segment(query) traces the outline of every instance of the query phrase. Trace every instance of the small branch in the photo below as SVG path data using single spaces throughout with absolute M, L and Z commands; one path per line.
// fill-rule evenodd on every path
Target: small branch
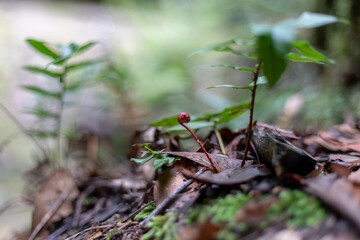
M 152 218 L 161 213 L 168 205 L 168 204 L 176 198 L 176 195 L 184 190 L 189 186 L 196 180 L 193 179 L 188 179 L 180 186 L 176 189 L 165 199 L 155 208 L 149 216 L 140 223 L 141 226 L 145 226 L 148 222 L 152 220 Z M 196 177 L 200 175 L 205 171 L 204 168 L 202 168 L 193 176 Z
M 257 84 L 257 82 L 261 68 L 261 62 L 259 62 L 257 66 L 256 70 L 254 73 L 252 81 L 254 86 L 253 86 L 251 99 L 250 112 L 250 117 L 247 132 L 247 139 L 246 146 L 242 161 L 241 166 L 242 167 L 244 166 L 246 159 L 248 151 L 249 151 L 251 138 L 252 132 L 253 116 L 255 99 Z
M 65 191 L 60 195 L 58 199 L 50 209 L 42 218 L 41 220 L 37 225 L 31 234 L 29 238 L 29 240 L 34 240 L 41 230 L 46 224 L 50 219 L 57 211 L 68 197 L 72 191 L 73 190 L 73 186 L 72 186 L 66 191 Z

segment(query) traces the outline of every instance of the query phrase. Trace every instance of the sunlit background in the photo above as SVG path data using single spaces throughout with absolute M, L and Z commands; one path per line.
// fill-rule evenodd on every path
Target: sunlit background
M 131 144 L 131 137 L 136 129 L 142 129 L 154 121 L 186 111 L 195 116 L 234 105 L 249 98 L 249 92 L 227 89 L 205 89 L 211 86 L 221 84 L 248 84 L 252 75 L 228 69 L 200 67 L 204 65 L 221 63 L 253 66 L 253 62 L 241 59 L 225 53 L 206 53 L 188 57 L 194 50 L 234 38 L 249 40 L 251 36 L 250 25 L 257 23 L 270 23 L 299 16 L 304 11 L 320 12 L 339 16 L 351 20 L 353 25 L 334 25 L 314 30 L 303 30 L 299 37 L 310 41 L 316 48 L 337 62 L 319 67 L 309 63 L 291 64 L 275 89 L 260 88 L 257 97 L 255 116 L 257 120 L 303 131 L 328 127 L 334 124 L 358 119 L 360 112 L 359 75 L 360 49 L 358 45 L 360 20 L 359 16 L 360 7 L 356 0 L 336 1 L 281 0 L 267 1 L 254 0 L 236 1 L 199 0 L 115 1 L 2 1 L 0 5 L 0 101 L 26 129 L 39 126 L 38 119 L 25 112 L 40 100 L 20 87 L 25 84 L 37 84 L 51 89 L 52 83 L 46 78 L 23 70 L 24 65 L 45 66 L 48 60 L 34 52 L 25 41 L 29 38 L 56 44 L 68 44 L 72 42 L 83 44 L 90 41 L 97 41 L 96 45 L 78 59 L 104 59 L 103 62 L 68 76 L 69 80 L 90 79 L 92 84 L 65 97 L 70 104 L 65 110 L 63 118 L 66 134 L 74 138 L 92 135 L 100 136 L 112 143 L 100 151 L 102 168 L 117 172 L 126 161 L 126 154 Z M 31 183 L 24 178 L 25 172 L 34 167 L 42 160 L 40 150 L 3 108 L 0 113 L 0 204 L 11 198 L 11 205 L 3 209 L 0 205 L 0 239 L 8 239 L 14 231 L 21 232 L 30 225 L 32 208 L 19 197 Z M 226 125 L 233 130 L 246 126 L 248 115 L 244 114 Z

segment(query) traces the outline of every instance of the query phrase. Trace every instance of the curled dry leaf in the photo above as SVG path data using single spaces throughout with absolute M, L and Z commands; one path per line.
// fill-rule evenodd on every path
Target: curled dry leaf
M 182 173 L 185 169 L 188 170 L 195 170 L 192 172 L 196 172 L 194 164 L 188 163 L 183 160 L 179 160 L 181 161 L 178 161 L 172 166 L 166 169 L 159 177 L 155 184 L 154 189 L 154 198 L 156 202 L 157 206 L 158 205 L 165 199 L 175 190 L 180 186 L 183 184 L 186 179 L 183 175 Z M 189 188 L 192 186 L 190 184 Z
M 310 136 L 304 139 L 304 143 L 308 145 L 317 145 L 331 151 L 339 151 L 344 152 L 353 151 L 360 152 L 360 131 L 356 127 L 351 124 L 342 124 L 333 127 L 327 131 L 320 132 L 318 136 Z
M 201 175 L 197 177 L 192 176 L 185 172 L 182 173 L 188 178 L 194 179 L 199 182 L 210 184 L 225 185 L 235 185 L 243 183 L 251 180 L 258 177 L 263 177 L 271 175 L 271 172 L 264 165 L 261 164 L 257 165 L 253 165 L 241 168 L 227 169 L 219 173 L 213 174 L 209 172 L 206 172 Z
M 269 133 L 256 127 L 253 132 L 252 139 L 253 142 L 260 158 L 269 168 L 273 169 L 277 176 L 281 176 L 286 173 L 295 173 L 303 176 L 308 174 L 315 169 L 316 162 L 308 153 L 286 141 L 286 140 L 279 135 L 275 133 Z
M 53 206 L 63 193 L 71 191 L 66 199 L 47 223 L 40 234 L 40 235 L 44 233 L 45 228 L 52 223 L 60 220 L 72 214 L 74 210 L 72 204 L 72 202 L 79 194 L 75 181 L 72 176 L 71 173 L 63 169 L 59 169 L 51 173 L 49 177 L 46 178 L 40 189 L 36 195 L 34 201 L 34 210 L 32 218 L 32 232 L 40 222 L 44 216 Z

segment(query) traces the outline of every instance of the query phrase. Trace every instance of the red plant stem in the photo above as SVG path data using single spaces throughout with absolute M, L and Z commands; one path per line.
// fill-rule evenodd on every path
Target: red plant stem
M 246 159 L 248 151 L 249 151 L 251 138 L 252 134 L 253 115 L 254 110 L 255 96 L 256 92 L 257 84 L 258 77 L 261 69 L 261 62 L 259 62 L 257 66 L 256 70 L 254 73 L 253 78 L 252 80 L 254 85 L 252 91 L 251 101 L 250 110 L 250 117 L 247 132 L 247 140 L 245 150 L 241 164 L 241 166 L 242 168 L 245 164 Z
M 209 161 L 212 167 L 217 174 L 219 172 L 217 168 L 215 166 L 210 156 L 207 152 L 203 146 L 203 144 L 201 142 L 190 128 L 183 123 L 179 122 L 183 127 L 191 133 L 193 137 L 197 142 L 200 147 L 205 154 Z

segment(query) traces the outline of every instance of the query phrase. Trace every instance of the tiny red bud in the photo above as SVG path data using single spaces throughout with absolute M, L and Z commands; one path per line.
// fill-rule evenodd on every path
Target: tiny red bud
M 190 122 L 191 119 L 189 114 L 185 112 L 183 112 L 179 114 L 177 119 L 180 124 L 182 124 Z

